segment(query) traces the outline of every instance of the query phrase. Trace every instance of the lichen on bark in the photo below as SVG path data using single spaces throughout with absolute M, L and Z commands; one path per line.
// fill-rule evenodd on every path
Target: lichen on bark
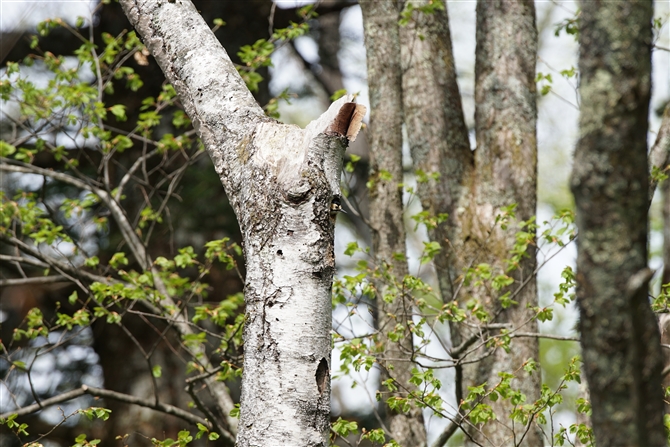
M 579 231 L 577 269 L 577 300 L 580 311 L 579 325 L 585 372 L 589 385 L 592 408 L 592 421 L 596 441 L 599 445 L 666 446 L 662 415 L 661 358 L 658 327 L 647 298 L 648 279 L 640 281 L 647 273 L 647 238 L 648 180 L 647 137 L 651 74 L 651 2 L 583 2 L 580 20 L 580 90 L 582 101 L 579 138 L 571 180 L 577 210 L 576 219 Z

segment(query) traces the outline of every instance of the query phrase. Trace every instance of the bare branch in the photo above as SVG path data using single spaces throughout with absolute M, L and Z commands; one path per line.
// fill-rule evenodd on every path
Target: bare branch
M 49 265 L 43 262 L 36 260 L 19 256 L 14 256 L 4 255 L 0 254 L 0 261 L 15 262 L 27 264 L 42 268 L 48 267 Z
M 14 237 L 3 234 L 0 234 L 0 239 L 15 246 L 25 253 L 42 260 L 45 263 L 54 268 L 78 278 L 93 282 L 100 282 L 104 284 L 110 284 L 117 281 L 106 277 L 95 275 L 72 264 L 60 261 L 41 253 L 38 248 L 27 244 L 24 242 Z
M 230 191 L 243 180 L 244 169 L 238 169 L 249 160 L 244 151 L 239 151 L 255 127 L 262 122 L 269 120 L 253 97 L 225 51 L 204 20 L 190 1 L 183 1 L 176 3 L 164 3 L 152 1 L 121 0 L 120 3 L 129 19 L 164 72 L 168 81 L 174 86 L 185 109 L 212 159 L 226 190 Z
M 8 172 L 29 173 L 42 175 L 66 183 L 84 190 L 90 191 L 97 196 L 103 201 L 110 211 L 118 225 L 137 262 L 145 269 L 149 266 L 145 249 L 129 222 L 118 202 L 111 197 L 106 191 L 89 184 L 77 178 L 64 173 L 41 168 L 27 164 L 4 158 L 0 159 L 0 170 Z
M 60 275 L 53 276 L 34 277 L 11 279 L 0 280 L 0 287 L 16 286 L 32 284 L 32 285 L 39 284 L 49 284 L 63 282 L 70 282 L 70 280 L 64 276 Z
M 457 429 L 461 428 L 461 423 L 464 418 L 459 414 L 454 420 L 453 418 L 445 429 L 444 429 L 430 447 L 443 447 L 451 437 L 455 433 Z
M 105 398 L 152 409 L 166 414 L 170 414 L 194 425 L 201 424 L 212 430 L 213 426 L 211 422 L 189 412 L 169 404 L 165 404 L 110 390 L 82 385 L 80 388 L 66 392 L 48 399 L 43 400 L 40 404 L 34 404 L 12 411 L 0 414 L 0 419 L 5 419 L 14 414 L 22 416 L 36 412 L 47 407 L 71 400 L 86 394 L 92 396 Z M 223 430 L 220 434 L 228 443 L 234 444 L 234 438 L 230 432 Z
M 10 416 L 15 414 L 19 417 L 33 413 L 46 407 L 71 400 L 86 394 L 82 387 L 41 401 L 40 403 L 36 403 L 16 410 L 0 414 L 0 420 L 4 420 Z
M 578 342 L 580 341 L 579 337 L 564 336 L 549 334 L 540 333 L 520 332 L 509 334 L 510 338 L 521 337 L 540 338 L 556 340 L 563 341 L 573 341 Z

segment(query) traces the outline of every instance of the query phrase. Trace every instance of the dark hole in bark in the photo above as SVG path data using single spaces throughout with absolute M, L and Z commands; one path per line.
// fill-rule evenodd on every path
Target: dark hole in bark
M 276 254 L 279 256 L 282 256 L 283 255 L 283 251 L 280 249 L 281 250 L 277 250 Z
M 317 278 L 321 278 L 322 276 L 322 272 L 320 271 L 313 271 L 312 274 L 313 277 Z
M 293 230 L 288 230 L 287 233 L 288 236 L 292 236 L 294 232 Z
M 319 393 L 322 394 L 326 388 L 329 378 L 329 369 L 327 360 L 323 357 L 320 361 L 315 374 L 316 378 L 316 382 Z

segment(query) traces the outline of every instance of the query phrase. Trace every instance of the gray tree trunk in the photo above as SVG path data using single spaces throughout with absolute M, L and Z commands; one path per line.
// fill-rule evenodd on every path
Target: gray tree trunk
M 414 14 L 413 20 L 400 31 L 403 74 L 403 108 L 408 140 L 415 168 L 428 175 L 439 174 L 439 179 L 417 184 L 417 189 L 423 209 L 436 216 L 442 213 L 448 214 L 448 219 L 429 232 L 430 240 L 440 242 L 441 250 L 434 259 L 442 301 L 453 301 L 466 260 L 464 258 L 464 239 L 462 235 L 462 221 L 457 210 L 466 206 L 469 195 L 469 183 L 473 173 L 474 161 L 464 117 L 458 84 L 450 34 L 448 14 L 446 8 L 430 14 Z M 456 403 L 462 400 L 462 367 L 456 365 Z M 462 341 L 461 332 L 455 323 L 450 328 L 452 345 L 457 347 Z
M 125 12 L 175 89 L 210 155 L 239 221 L 243 237 L 247 273 L 245 287 L 246 319 L 244 332 L 245 350 L 240 417 L 237 445 L 272 446 L 281 445 L 328 446 L 330 405 L 331 289 L 334 270 L 333 233 L 335 220 L 329 206 L 340 197 L 339 185 L 343 155 L 349 139 L 355 138 L 364 110 L 352 103 L 350 96 L 339 99 L 324 115 L 304 129 L 279 123 L 265 116 L 245 85 L 222 47 L 189 1 L 136 1 L 122 0 Z
M 507 230 L 494 230 L 490 237 L 484 236 L 504 207 L 516 204 L 516 221 L 525 221 L 535 216 L 537 183 L 536 98 L 535 65 L 537 54 L 537 33 L 533 0 L 515 1 L 503 0 L 489 1 L 479 0 L 477 7 L 477 40 L 475 74 L 475 126 L 477 145 L 475 153 L 476 179 L 473 183 L 476 207 L 473 219 L 474 238 L 479 239 L 488 250 L 483 258 L 492 265 L 508 258 L 515 241 L 515 232 L 522 229 L 518 223 L 510 226 Z M 538 340 L 534 338 L 512 338 L 509 354 L 500 349 L 478 366 L 475 383 L 487 382 L 491 386 L 499 382 L 499 371 L 517 372 L 512 386 L 519 389 L 526 397 L 526 402 L 531 403 L 540 397 L 540 373 L 529 375 L 519 369 L 527 359 L 539 360 Z M 536 254 L 533 246 L 529 246 L 526 255 L 511 274 L 516 281 L 509 289 L 518 303 L 502 311 L 496 299 L 487 306 L 493 314 L 501 312 L 496 322 L 510 323 L 513 328 L 538 333 L 534 312 L 528 306 L 537 306 L 536 271 Z M 483 427 L 483 435 L 495 445 L 513 445 L 538 446 L 544 443 L 538 425 L 532 424 L 527 432 L 524 426 L 508 419 L 514 407 L 509 400 L 500 399 L 491 405 L 498 416 L 498 422 Z
M 577 298 L 580 311 L 579 324 L 585 371 L 590 389 L 593 428 L 597 445 L 666 446 L 660 371 L 662 359 L 657 322 L 648 303 L 648 281 L 651 276 L 647 264 L 647 218 L 648 196 L 647 133 L 651 80 L 652 2 L 594 2 L 584 1 L 580 20 L 580 60 L 582 109 L 580 120 L 580 138 L 577 145 L 571 185 L 577 208 L 577 225 L 579 229 L 577 271 Z
M 504 231 L 496 227 L 495 220 L 504 207 L 517 203 L 517 220 L 527 220 L 536 214 L 536 113 L 535 66 L 537 42 L 534 4 L 529 1 L 480 1 L 477 7 L 476 99 L 475 119 L 477 147 L 473 155 L 470 149 L 456 77 L 446 11 L 437 11 L 431 15 L 415 15 L 415 20 L 402 32 L 403 52 L 405 120 L 415 165 L 428 174 L 439 172 L 439 179 L 420 184 L 418 189 L 424 209 L 434 214 L 447 213 L 450 218 L 430 233 L 430 237 L 441 244 L 442 249 L 435 259 L 443 301 L 462 300 L 464 293 L 478 298 L 497 323 L 508 323 L 525 331 L 537 332 L 537 325 L 526 306 L 537 306 L 535 276 L 535 254 L 532 248 L 512 275 L 516 281 L 510 288 L 519 304 L 502 311 L 496 296 L 484 290 L 460 289 L 460 296 L 455 296 L 464 270 L 473 262 L 490 264 L 498 273 L 505 270 L 501 260 L 508 258 L 519 225 L 513 224 Z M 513 339 L 510 354 L 500 349 L 478 364 L 456 367 L 456 398 L 459 403 L 468 387 L 486 382 L 490 388 L 499 382 L 498 372 L 518 370 L 527 359 L 539 359 L 537 339 Z M 484 445 L 541 445 L 540 432 L 534 424 L 528 431 L 520 424 L 513 425 L 507 417 L 514 407 L 509 402 L 501 399 L 491 405 L 498 419 L 471 433 L 476 441 Z M 539 398 L 539 374 L 518 373 L 513 385 L 525 394 L 527 403 Z M 453 346 L 457 346 L 477 333 L 456 323 L 450 325 Z M 469 355 L 482 355 L 482 350 Z
M 367 57 L 368 81 L 371 108 L 369 136 L 371 169 L 370 176 L 370 221 L 372 233 L 372 248 L 381 269 L 389 271 L 398 285 L 408 272 L 406 258 L 406 236 L 404 227 L 402 195 L 403 170 L 402 165 L 402 92 L 398 19 L 402 2 L 384 1 L 361 1 Z M 414 347 L 411 332 L 413 300 L 402 292 L 402 287 L 395 287 L 384 278 L 375 283 L 378 290 L 376 316 L 379 338 L 384 347 L 383 357 L 394 359 L 391 372 L 390 363 L 381 358 L 382 380 L 392 377 L 400 386 L 396 393 L 382 389 L 383 401 L 396 397 L 405 397 L 414 387 L 409 381 L 412 376 Z M 407 414 L 394 411 L 386 407 L 389 434 L 403 447 L 421 446 L 426 444 L 426 435 L 421 408 L 413 407 Z M 389 333 L 397 330 L 398 325 L 403 328 L 404 335 L 397 343 L 389 340 Z M 393 302 L 387 303 L 383 298 L 390 289 L 394 297 Z M 390 174 L 390 180 L 384 179 L 385 174 Z

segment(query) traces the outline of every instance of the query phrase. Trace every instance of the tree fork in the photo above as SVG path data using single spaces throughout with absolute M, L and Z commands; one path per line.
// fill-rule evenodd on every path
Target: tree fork
M 243 238 L 247 274 L 245 286 L 246 317 L 244 333 L 245 350 L 240 417 L 237 442 L 241 446 L 283 445 L 328 446 L 330 405 L 331 291 L 334 268 L 334 219 L 330 206 L 341 197 L 339 185 L 344 152 L 348 143 L 358 133 L 365 108 L 351 102 L 353 97 L 348 95 L 335 102 L 327 112 L 304 129 L 279 123 L 265 116 L 244 83 L 227 55 L 191 2 L 121 0 L 125 12 L 178 94 L 213 162 L 239 221 Z

